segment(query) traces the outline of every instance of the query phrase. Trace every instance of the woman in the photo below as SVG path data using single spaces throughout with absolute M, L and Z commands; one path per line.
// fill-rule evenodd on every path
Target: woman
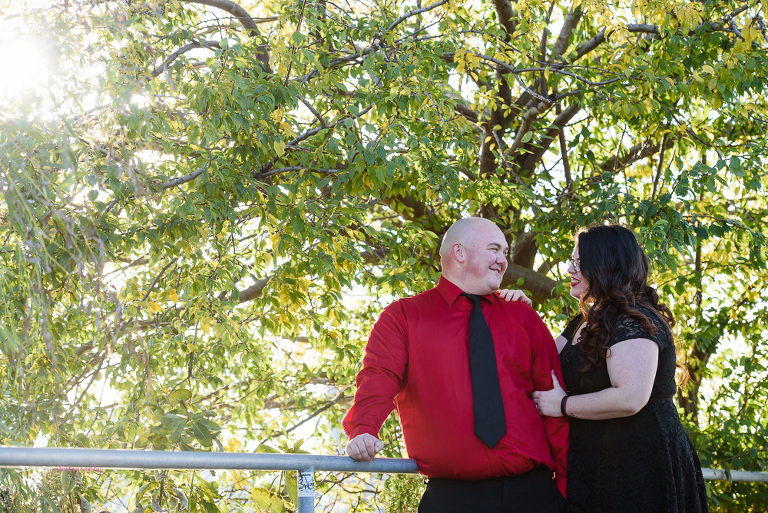
M 671 311 L 661 303 L 655 290 L 647 284 L 648 260 L 631 231 L 621 226 L 595 226 L 579 233 L 568 271 L 571 277 L 571 295 L 579 299 L 579 313 L 556 340 L 561 361 L 565 392 L 555 378 L 553 390 L 533 392 L 532 397 L 542 415 L 571 417 L 567 494 L 569 513 L 707 512 L 706 493 L 697 453 L 681 424 L 673 400 L 677 387 L 675 380 L 676 356 L 670 328 L 674 323 Z M 511 299 L 512 290 L 501 294 Z

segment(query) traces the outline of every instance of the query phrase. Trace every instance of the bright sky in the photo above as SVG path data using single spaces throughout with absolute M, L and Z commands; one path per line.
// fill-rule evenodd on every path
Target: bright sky
M 11 40 L 0 43 L 0 69 L 4 71 L 0 75 L 0 96 L 4 98 L 45 83 L 48 78 L 48 61 L 35 41 Z M 0 21 L 0 32 L 3 32 L 3 25 Z
M 48 60 L 40 38 L 24 37 L 30 29 L 26 24 L 27 17 L 24 15 L 32 9 L 41 7 L 48 0 L 0 0 L 0 102 L 24 91 L 45 84 L 48 79 Z

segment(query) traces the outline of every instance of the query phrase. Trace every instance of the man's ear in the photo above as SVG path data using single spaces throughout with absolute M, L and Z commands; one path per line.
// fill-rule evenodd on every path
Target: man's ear
M 453 258 L 457 261 L 461 263 L 465 262 L 467 257 L 466 253 L 466 249 L 459 243 L 454 243 L 451 247 L 451 254 Z

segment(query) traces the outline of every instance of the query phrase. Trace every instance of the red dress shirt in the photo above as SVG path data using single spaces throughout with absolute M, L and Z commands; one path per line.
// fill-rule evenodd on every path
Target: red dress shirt
M 352 407 L 345 417 L 343 427 L 350 439 L 365 432 L 376 437 L 384 421 L 393 409 L 397 409 L 408 455 L 416 460 L 421 473 L 427 476 L 465 480 L 480 480 L 494 477 L 520 475 L 542 464 L 555 471 L 557 488 L 564 496 L 569 430 L 568 418 L 541 417 L 529 395 L 535 390 L 550 390 L 553 386 L 551 371 L 563 382 L 557 350 L 551 334 L 535 311 L 523 302 L 506 302 L 494 294 L 483 296 L 482 309 L 493 338 L 508 431 L 491 450 L 474 433 L 473 401 L 469 359 L 469 320 L 472 304 L 453 283 L 441 277 L 437 287 L 415 296 L 398 300 L 385 308 L 374 326 L 366 347 L 362 369 L 356 377 L 357 389 Z

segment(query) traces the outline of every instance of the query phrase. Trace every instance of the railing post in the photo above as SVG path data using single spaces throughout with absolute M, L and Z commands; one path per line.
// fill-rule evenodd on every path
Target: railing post
M 310 466 L 298 472 L 297 483 L 298 513 L 310 513 L 314 512 L 314 500 L 315 496 L 314 489 L 314 468 Z

